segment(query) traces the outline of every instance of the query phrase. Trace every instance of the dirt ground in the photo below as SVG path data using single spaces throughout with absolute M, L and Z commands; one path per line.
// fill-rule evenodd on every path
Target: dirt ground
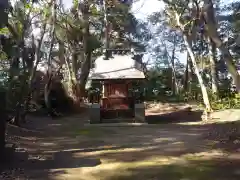
M 84 116 L 73 116 L 54 120 L 49 118 L 31 118 L 24 128 L 19 128 L 12 126 L 8 126 L 9 136 L 9 141 L 17 144 L 17 151 L 12 158 L 12 161 L 3 166 L 0 179 L 23 180 L 129 180 L 240 180 L 240 175 L 240 132 L 239 122 L 233 122 L 223 121 L 220 123 L 213 122 L 204 124 L 199 122 L 191 123 L 165 123 L 146 125 L 121 125 L 116 124 L 107 126 L 89 125 L 85 125 L 88 119 Z M 218 116 L 222 117 L 226 112 Z

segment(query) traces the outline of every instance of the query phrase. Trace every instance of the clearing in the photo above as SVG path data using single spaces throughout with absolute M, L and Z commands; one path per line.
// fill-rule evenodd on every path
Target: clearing
M 13 126 L 9 126 L 8 131 L 12 134 L 8 140 L 17 143 L 17 151 L 14 155 L 12 162 L 7 165 L 2 171 L 0 179 L 23 180 L 127 180 L 240 180 L 240 139 L 238 135 L 240 134 L 239 122 L 235 122 L 209 123 L 205 124 L 197 122 L 193 123 L 189 123 L 146 125 L 116 125 L 103 126 L 93 125 L 84 126 L 86 118 L 76 116 L 54 120 L 44 117 L 33 118 L 28 122 L 24 128 L 18 128 Z

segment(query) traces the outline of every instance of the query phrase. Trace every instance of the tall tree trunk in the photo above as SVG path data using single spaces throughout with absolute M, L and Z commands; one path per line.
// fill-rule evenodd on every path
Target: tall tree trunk
M 230 53 L 228 48 L 226 46 L 221 40 L 217 31 L 217 27 L 218 25 L 216 21 L 215 14 L 215 12 L 213 6 L 212 0 L 202 0 L 204 1 L 203 14 L 206 22 L 207 32 L 212 41 L 214 42 L 216 46 L 221 52 L 224 58 L 224 60 L 226 63 L 228 70 L 232 77 L 235 85 L 238 92 L 240 92 L 240 76 L 234 63 L 233 58 Z
M 172 55 L 170 56 L 166 45 L 162 40 L 162 45 L 164 46 L 166 54 L 167 54 L 168 62 L 169 69 L 170 67 L 172 71 L 171 70 L 172 74 L 172 83 L 171 85 L 173 94 L 174 96 L 177 92 L 178 95 L 179 91 L 179 90 L 176 78 L 175 60 L 175 54 L 176 48 L 175 41 L 176 35 L 174 38 L 174 46 L 172 51 Z
M 175 61 L 175 56 L 176 46 L 175 44 L 176 40 L 176 36 L 174 36 L 174 46 L 172 51 L 172 55 L 170 61 L 171 59 L 172 74 L 172 89 L 173 95 L 176 95 L 177 92 L 177 94 L 179 93 L 178 88 L 177 79 L 176 81 L 176 76 Z
M 209 112 L 211 111 L 211 107 L 208 96 L 207 90 L 205 86 L 201 75 L 197 66 L 197 64 L 193 53 L 188 39 L 186 35 L 185 34 L 183 35 L 184 41 L 184 42 L 186 46 L 188 52 L 194 68 L 195 73 L 198 79 L 199 84 L 201 89 L 204 103 L 207 111 Z
M 188 78 L 189 82 L 188 80 L 189 83 L 188 88 L 188 92 L 190 92 L 191 94 L 192 90 L 192 82 L 196 79 L 193 77 L 195 77 L 193 64 L 189 55 L 188 53 L 188 65 L 189 63 L 188 70 Z
M 184 25 L 181 23 L 180 19 L 180 15 L 179 15 L 176 10 L 174 15 L 177 25 L 180 29 L 182 31 L 183 35 L 184 42 L 190 57 L 192 64 L 194 68 L 194 71 L 197 77 L 202 93 L 203 100 L 205 105 L 205 112 L 211 112 L 212 110 L 209 100 L 207 90 L 202 77 L 199 71 L 194 54 L 192 50 L 192 42 L 194 38 L 194 35 L 196 31 L 196 27 L 194 25 L 190 32 L 186 30 Z
M 185 72 L 183 86 L 184 84 L 184 91 L 187 92 L 188 90 L 189 76 L 189 56 L 187 52 L 186 66 Z
M 204 84 L 204 82 L 198 68 L 194 55 L 192 49 L 192 41 L 193 37 L 191 36 L 194 34 L 189 34 L 189 32 L 186 32 L 185 28 L 180 21 L 180 15 L 176 12 L 174 13 L 175 17 L 177 24 L 177 25 L 181 30 L 183 34 L 183 36 L 184 42 L 190 57 L 192 64 L 194 68 L 194 71 L 197 77 L 202 93 L 204 103 L 205 105 L 207 113 L 208 112 L 212 111 L 208 96 L 207 90 Z M 195 29 L 192 29 L 192 31 L 195 31 Z M 195 28 L 197 27 L 192 27 Z
M 211 80 L 212 88 L 212 92 L 216 94 L 218 93 L 218 80 L 217 76 L 216 61 L 216 47 L 214 43 L 210 40 L 210 38 L 208 39 L 209 53 L 210 51 L 209 57 L 211 69 Z

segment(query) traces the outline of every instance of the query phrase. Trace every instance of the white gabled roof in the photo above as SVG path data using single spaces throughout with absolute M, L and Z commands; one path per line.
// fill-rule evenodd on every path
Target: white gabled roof
M 108 60 L 104 60 L 104 56 L 102 56 L 98 57 L 95 61 L 95 66 L 91 71 L 89 77 L 90 80 L 99 79 L 144 79 L 145 77 L 141 64 L 134 60 L 131 55 L 113 55 L 113 57 Z

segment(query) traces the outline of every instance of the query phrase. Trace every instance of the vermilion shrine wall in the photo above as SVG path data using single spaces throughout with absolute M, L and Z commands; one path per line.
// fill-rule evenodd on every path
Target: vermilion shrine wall
M 103 90 L 104 96 L 103 96 L 101 104 L 104 109 L 128 109 L 131 102 L 131 98 L 128 93 L 128 89 L 131 88 L 131 84 L 130 81 L 129 81 L 110 80 L 106 81 L 105 81 L 103 86 L 104 86 Z

